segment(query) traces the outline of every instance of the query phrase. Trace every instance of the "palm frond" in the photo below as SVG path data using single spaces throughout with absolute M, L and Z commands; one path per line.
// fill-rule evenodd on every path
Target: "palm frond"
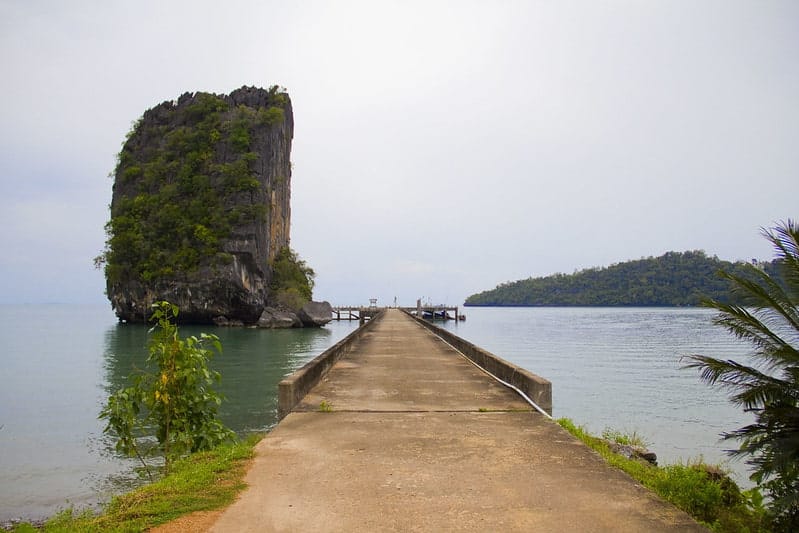
M 787 291 L 795 302 L 799 297 L 799 224 L 789 218 L 785 223 L 779 225 L 772 230 L 761 228 L 761 234 L 772 243 L 775 249 L 779 263 L 780 273 L 787 287 Z
M 721 388 L 737 392 L 729 397 L 732 402 L 749 410 L 759 408 L 772 403 L 785 401 L 785 390 L 791 388 L 790 382 L 770 375 L 732 360 L 720 360 L 712 357 L 699 355 L 690 355 L 685 358 L 694 361 L 684 366 L 687 368 L 700 368 L 700 379 L 711 385 L 719 385 Z
M 785 366 L 790 364 L 799 363 L 799 351 L 764 321 L 744 307 L 709 300 L 705 302 L 706 306 L 714 308 L 720 311 L 720 315 L 714 319 L 714 323 L 724 327 L 738 338 L 751 342 L 757 350 L 756 355 L 760 356 L 761 362 L 772 369 Z
M 741 445 L 727 453 L 745 457 L 754 470 L 752 477 L 772 497 L 772 508 L 779 520 L 787 516 L 791 524 L 799 524 L 799 500 L 799 225 L 790 220 L 772 230 L 761 229 L 762 233 L 774 246 L 781 275 L 781 282 L 764 271 L 751 267 L 746 278 L 723 272 L 722 276 L 731 282 L 731 291 L 743 305 L 729 304 L 709 299 L 703 304 L 720 312 L 713 322 L 725 328 L 736 337 L 753 344 L 752 367 L 732 360 L 723 360 L 701 355 L 686 356 L 690 362 L 683 368 L 699 368 L 701 380 L 730 392 L 730 401 L 756 416 L 754 423 L 724 434 L 724 438 L 738 441 Z
M 779 283 L 766 273 L 750 265 L 746 267 L 752 279 L 721 271 L 720 276 L 732 282 L 731 292 L 743 300 L 746 307 L 750 307 L 772 314 L 781 316 L 792 329 L 799 331 L 799 312 L 797 308 L 797 302 L 788 295 Z

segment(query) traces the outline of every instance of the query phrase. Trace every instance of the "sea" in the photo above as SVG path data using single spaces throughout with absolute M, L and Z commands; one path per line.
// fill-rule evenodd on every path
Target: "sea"
M 684 368 L 686 354 L 701 354 L 746 362 L 750 349 L 713 323 L 713 311 L 693 308 L 465 308 L 466 321 L 438 323 L 456 334 L 553 382 L 553 416 L 569 418 L 596 434 L 610 429 L 642 437 L 663 464 L 701 460 L 725 465 L 741 485 L 749 486 L 747 465 L 740 461 L 728 461 L 726 451 L 735 443 L 721 440 L 720 435 L 749 423 L 752 417 L 729 403 L 725 393 L 701 383 L 697 370 Z M 135 470 L 135 462 L 118 454 L 98 415 L 109 393 L 127 384 L 129 375 L 145 366 L 148 327 L 119 323 L 107 305 L 0 305 L 0 363 L 3 385 L 0 389 L 0 525 L 17 519 L 40 520 L 64 508 L 96 508 L 113 496 L 142 482 Z M 277 382 L 357 328 L 357 322 L 333 322 L 322 328 L 281 330 L 203 327 L 180 327 L 182 337 L 207 332 L 219 335 L 224 351 L 212 360 L 212 367 L 223 375 L 218 389 L 226 399 L 219 412 L 223 422 L 241 435 L 267 431 L 277 423 Z

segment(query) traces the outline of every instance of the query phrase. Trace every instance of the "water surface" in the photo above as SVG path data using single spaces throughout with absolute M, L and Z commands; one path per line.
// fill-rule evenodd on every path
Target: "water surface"
M 102 433 L 104 423 L 96 418 L 110 392 L 128 384 L 127 378 L 134 370 L 146 367 L 147 326 L 118 324 L 108 306 L 26 305 L 0 306 L 0 337 L 4 341 L 0 362 L 4 377 L 0 397 L 0 524 L 16 518 L 40 519 L 70 505 L 78 507 L 92 506 L 125 489 L 138 480 L 132 470 L 136 462 L 117 455 L 109 438 Z M 241 434 L 264 431 L 276 423 L 277 396 L 276 387 L 279 380 L 342 338 L 358 325 L 354 322 L 334 322 L 323 328 L 282 330 L 202 327 L 180 327 L 181 336 L 207 332 L 219 335 L 224 352 L 212 360 L 212 366 L 224 376 L 217 389 L 226 399 L 219 411 L 224 423 Z
M 568 417 L 597 434 L 606 428 L 639 433 L 649 441 L 663 464 L 700 456 L 713 463 L 725 460 L 724 449 L 732 445 L 719 441 L 719 434 L 747 424 L 747 415 L 729 404 L 724 394 L 701 383 L 695 371 L 681 369 L 680 357 L 691 352 L 744 360 L 749 348 L 712 324 L 713 312 L 701 309 L 643 308 L 466 308 L 467 322 L 445 324 L 448 329 L 498 355 L 552 381 L 555 417 Z M 0 307 L 0 333 L 4 343 L 0 356 L 3 380 L 0 401 L 0 523 L 19 517 L 33 519 L 45 517 L 70 504 L 80 507 L 97 503 L 129 486 L 135 462 L 117 456 L 97 416 L 110 391 L 125 385 L 132 370 L 143 366 L 146 355 L 147 327 L 118 324 L 107 306 L 17 305 Z M 355 329 L 356 322 L 332 322 L 323 329 L 275 330 L 181 327 L 181 336 L 207 331 L 219 335 L 225 351 L 211 363 L 224 376 L 218 390 L 227 398 L 220 411 L 222 420 L 239 433 L 266 430 L 276 422 L 277 381 Z M 745 466 L 739 462 L 730 464 L 739 473 L 738 482 L 745 482 Z
M 720 440 L 721 433 L 739 428 L 751 421 L 751 417 L 729 403 L 725 393 L 701 383 L 696 370 L 682 369 L 686 363 L 680 358 L 691 353 L 746 361 L 749 347 L 712 323 L 715 311 L 701 308 L 466 308 L 467 320 L 461 323 L 449 322 L 443 326 L 464 338 L 551 381 L 553 385 L 553 414 L 556 418 L 567 417 L 597 434 L 608 428 L 641 435 L 651 443 L 662 464 L 701 458 L 713 463 L 728 462 L 725 450 L 735 446 L 734 442 Z M 739 460 L 727 464 L 738 473 L 737 481 L 748 484 L 746 466 Z

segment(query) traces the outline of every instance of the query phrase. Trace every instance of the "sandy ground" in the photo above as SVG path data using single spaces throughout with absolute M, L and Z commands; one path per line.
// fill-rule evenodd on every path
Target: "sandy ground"
M 178 519 L 149 530 L 151 533 L 175 533 L 198 532 L 208 531 L 211 527 L 218 519 L 225 510 L 220 508 L 219 510 L 198 512 L 186 515 Z

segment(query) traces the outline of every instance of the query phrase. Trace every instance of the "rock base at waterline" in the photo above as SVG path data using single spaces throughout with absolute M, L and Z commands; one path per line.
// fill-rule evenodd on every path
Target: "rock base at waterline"
M 310 302 L 304 305 L 301 309 L 296 311 L 283 308 L 269 307 L 264 308 L 257 322 L 251 325 L 259 328 L 272 329 L 281 329 L 301 327 L 321 327 L 332 320 L 332 306 L 326 302 Z M 238 327 L 248 325 L 236 319 L 229 319 L 224 316 L 219 316 L 214 319 L 214 325 L 222 326 Z

